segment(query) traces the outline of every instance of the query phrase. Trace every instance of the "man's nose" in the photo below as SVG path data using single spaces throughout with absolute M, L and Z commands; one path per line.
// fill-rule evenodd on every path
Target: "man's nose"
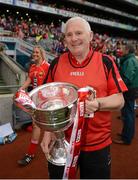
M 74 33 L 71 38 L 72 41 L 76 41 L 77 39 L 77 37 Z

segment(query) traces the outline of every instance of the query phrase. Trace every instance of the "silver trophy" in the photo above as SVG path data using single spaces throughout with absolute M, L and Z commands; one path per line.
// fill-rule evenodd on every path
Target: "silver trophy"
M 69 128 L 73 122 L 74 118 L 76 114 L 77 106 L 77 102 L 78 96 L 77 87 L 71 84 L 67 83 L 57 82 L 52 82 L 54 83 L 49 83 L 40 86 L 31 91 L 29 94 L 30 97 L 34 103 L 36 107 L 37 108 L 31 109 L 29 109 L 30 114 L 31 112 L 32 117 L 37 125 L 42 129 L 46 131 L 55 132 L 56 138 L 56 140 L 50 144 L 49 149 L 49 154 L 45 154 L 48 161 L 56 165 L 65 165 L 66 161 L 68 146 L 69 148 L 69 143 L 65 140 L 64 133 L 65 130 Z
M 69 144 L 65 139 L 64 135 L 64 131 L 70 127 L 72 125 L 76 115 L 77 109 L 78 92 L 78 88 L 74 85 L 69 83 L 59 82 L 51 82 L 53 83 L 48 83 L 40 86 L 32 90 L 27 97 L 29 100 L 23 105 L 20 104 L 15 101 L 15 103 L 18 107 L 27 112 L 31 115 L 36 124 L 42 129 L 46 131 L 53 132 L 54 132 L 56 137 L 54 142 L 53 140 L 49 146 L 49 153 L 45 154 L 48 161 L 52 163 L 53 164 L 58 165 L 60 166 L 65 165 L 67 157 L 67 152 L 69 148 Z M 96 91 L 91 87 L 88 86 L 84 88 L 81 88 L 81 90 L 83 94 L 87 94 L 88 93 L 90 97 L 95 98 L 96 96 Z M 31 107 L 27 105 L 30 99 L 34 105 L 30 108 Z M 82 90 L 85 90 L 84 93 Z

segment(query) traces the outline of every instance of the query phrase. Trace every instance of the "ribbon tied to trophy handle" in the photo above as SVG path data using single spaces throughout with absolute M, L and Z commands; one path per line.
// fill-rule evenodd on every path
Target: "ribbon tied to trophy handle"
M 36 108 L 35 104 L 34 103 L 31 99 L 29 95 L 24 90 L 20 90 L 18 91 L 17 91 L 13 97 L 13 101 L 16 106 L 21 109 L 25 112 L 31 115 L 32 116 L 36 110 L 35 108 Z
M 86 87 L 88 90 L 88 94 L 87 99 L 90 100 L 94 100 L 96 97 L 96 91 L 93 87 L 89 86 L 86 86 Z
M 85 100 L 90 100 L 90 101 L 95 99 L 96 97 L 96 91 L 93 87 L 89 86 L 85 86 L 87 87 L 80 88 L 78 91 L 78 95 L 80 100 L 83 101 L 84 101 L 85 104 Z M 87 114 L 86 112 L 85 117 L 86 118 L 90 118 L 94 117 L 94 113 Z

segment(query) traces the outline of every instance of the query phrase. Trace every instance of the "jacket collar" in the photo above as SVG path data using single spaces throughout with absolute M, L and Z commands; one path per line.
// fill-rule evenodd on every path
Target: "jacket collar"
M 123 62 L 128 60 L 132 58 L 130 57 L 134 57 L 136 55 L 134 53 L 130 53 L 126 55 L 125 55 L 120 58 L 120 62 L 122 65 Z
M 91 57 L 93 53 L 93 49 L 91 47 L 87 56 L 82 62 L 83 63 L 79 64 L 75 57 L 72 55 L 70 51 L 69 52 L 69 57 L 72 65 L 73 64 L 75 66 L 79 67 L 80 66 L 84 66 L 89 62 Z

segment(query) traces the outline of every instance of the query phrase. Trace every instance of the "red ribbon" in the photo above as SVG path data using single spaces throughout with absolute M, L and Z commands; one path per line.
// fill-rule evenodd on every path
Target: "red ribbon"
M 79 96 L 77 106 L 77 113 L 75 118 L 77 118 L 73 120 L 78 122 L 74 122 L 73 128 L 70 141 L 70 146 L 69 151 L 67 155 L 67 159 L 64 171 L 63 179 L 75 179 L 76 177 L 77 166 L 78 158 L 80 153 L 81 141 L 81 137 L 85 121 L 84 122 L 85 106 L 85 100 L 87 96 L 86 95 L 81 96 L 81 93 L 79 93 Z M 73 140 L 73 136 L 75 137 Z

